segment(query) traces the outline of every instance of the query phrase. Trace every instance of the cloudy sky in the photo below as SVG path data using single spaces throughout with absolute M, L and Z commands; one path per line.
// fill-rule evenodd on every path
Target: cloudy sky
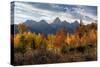
M 90 6 L 74 5 L 69 5 L 57 4 L 39 3 L 23 2 L 14 2 L 14 5 L 12 5 L 14 8 L 14 23 L 17 24 L 23 22 L 25 22 L 27 20 L 34 20 L 36 21 L 45 20 L 49 23 L 52 23 L 56 17 L 59 17 L 61 21 L 64 21 L 65 20 L 71 23 L 72 22 L 76 20 L 80 21 L 78 20 L 82 19 L 83 20 L 85 24 L 87 24 L 93 22 L 97 20 L 97 7 L 95 6 Z M 11 16 L 13 16 L 12 14 Z

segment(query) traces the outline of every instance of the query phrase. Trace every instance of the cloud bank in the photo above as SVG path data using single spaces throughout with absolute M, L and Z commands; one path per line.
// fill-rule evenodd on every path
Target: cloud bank
M 64 21 L 65 20 L 71 23 L 72 22 L 76 20 L 78 20 L 82 19 L 86 25 L 87 24 L 93 22 L 97 20 L 97 7 L 95 6 L 91 6 L 75 5 L 71 5 L 57 4 L 43 3 L 45 4 L 41 3 L 37 3 L 25 2 L 14 2 L 14 6 L 13 4 L 14 10 L 14 23 L 17 24 L 23 22 L 25 22 L 27 20 L 36 20 L 34 21 L 46 20 L 48 23 L 52 23 L 56 17 L 59 17 L 61 21 Z

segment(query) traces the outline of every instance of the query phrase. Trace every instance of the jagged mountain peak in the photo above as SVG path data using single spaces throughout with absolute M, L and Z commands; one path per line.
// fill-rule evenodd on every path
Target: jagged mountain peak
M 55 23 L 61 23 L 61 21 L 59 17 L 56 17 L 54 21 L 52 22 Z
M 59 29 L 63 27 L 64 27 L 67 32 L 72 33 L 73 33 L 73 32 L 76 28 L 77 27 L 79 26 L 79 22 L 77 21 L 75 21 L 72 23 L 67 22 L 66 20 L 62 21 L 59 19 L 59 17 L 55 18 L 56 19 L 52 22 L 54 23 L 49 24 L 45 21 L 47 20 L 41 20 L 37 22 L 38 21 L 32 20 L 27 20 L 23 23 L 28 27 L 28 30 L 32 32 L 41 33 L 41 32 L 47 35 L 47 34 L 52 33 L 54 33 Z
M 46 23 L 46 24 L 48 23 L 44 20 L 40 20 L 39 22 L 42 23 Z
M 73 22 L 78 24 L 80 23 L 76 20 Z

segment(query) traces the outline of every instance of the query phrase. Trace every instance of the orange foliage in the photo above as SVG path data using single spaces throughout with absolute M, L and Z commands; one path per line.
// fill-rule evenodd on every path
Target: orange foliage
M 97 32 L 95 30 L 91 30 L 89 33 L 89 34 L 88 38 L 90 43 L 94 43 L 94 45 L 97 41 Z
M 16 34 L 14 37 L 14 47 L 18 47 L 18 46 L 20 43 L 20 38 L 21 38 L 20 34 Z
M 38 34 L 30 32 L 25 32 L 24 30 L 24 32 L 20 34 L 16 34 L 14 37 L 14 46 L 15 48 L 19 46 L 17 45 L 20 45 L 21 41 L 21 36 L 23 36 L 26 42 L 24 43 L 27 44 L 31 44 L 36 46 L 36 48 L 40 47 L 40 46 L 44 45 L 48 46 L 45 48 L 50 49 L 58 49 L 62 48 L 62 46 L 66 44 L 66 45 L 73 46 L 73 45 L 76 46 L 85 45 L 90 43 L 95 44 L 96 44 L 97 40 L 97 30 L 93 29 L 90 28 L 89 31 L 86 31 L 86 28 L 83 28 L 86 26 L 82 26 L 84 27 L 81 29 L 79 29 L 80 27 L 76 29 L 76 32 L 72 34 L 68 33 L 67 34 L 64 30 L 64 28 L 59 29 L 56 33 L 57 34 L 48 34 L 47 37 L 42 33 L 43 34 L 38 33 Z M 82 34 L 80 38 L 80 32 Z M 86 27 L 88 27 L 87 25 Z

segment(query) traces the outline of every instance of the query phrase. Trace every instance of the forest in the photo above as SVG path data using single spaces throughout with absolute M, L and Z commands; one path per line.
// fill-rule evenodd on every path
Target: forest
M 26 27 L 23 23 L 19 23 L 21 24 L 18 24 L 18 33 L 15 34 L 11 34 L 11 46 L 13 46 L 14 50 L 14 65 L 19 65 L 42 64 L 60 63 L 68 62 L 72 62 L 87 61 L 92 61 L 97 60 L 97 23 L 93 23 L 85 25 L 84 23 L 80 23 L 80 25 L 76 30 L 75 28 L 74 33 L 70 33 L 66 31 L 65 31 L 64 27 L 59 28 L 56 32 L 55 34 L 51 33 L 47 35 L 46 35 L 43 33 L 38 33 L 27 31 L 27 25 Z

